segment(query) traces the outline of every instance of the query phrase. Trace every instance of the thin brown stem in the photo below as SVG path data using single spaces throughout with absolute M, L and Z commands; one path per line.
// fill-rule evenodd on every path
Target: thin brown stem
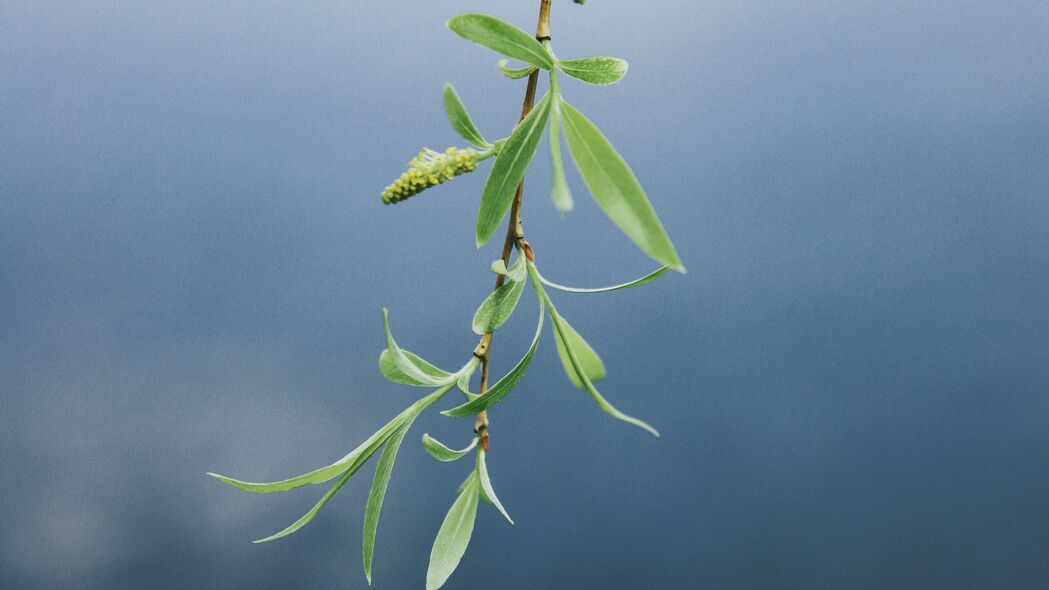
M 524 187 L 523 179 L 517 188 L 511 209 L 501 257 L 505 265 L 509 266 L 509 261 L 515 241 L 525 238 L 520 214 Z M 480 394 L 488 390 L 488 380 L 492 333 L 490 332 L 483 335 L 475 351 L 481 362 Z M 533 107 L 538 82 L 539 70 L 537 69 L 529 75 L 519 121 L 523 120 Z M 538 40 L 548 40 L 550 36 L 549 23 L 551 0 L 541 0 L 536 35 Z M 482 411 L 477 416 L 474 430 L 481 439 L 481 447 L 486 453 L 489 447 L 488 419 L 487 411 Z M 505 280 L 505 275 L 500 275 L 496 279 L 494 289 L 501 287 Z

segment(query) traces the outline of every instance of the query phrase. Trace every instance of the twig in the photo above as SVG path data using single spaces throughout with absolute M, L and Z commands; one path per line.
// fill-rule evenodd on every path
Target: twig
M 517 188 L 511 209 L 501 257 L 505 265 L 509 267 L 509 260 L 515 241 L 524 238 L 524 233 L 520 215 L 524 186 L 523 179 Z M 492 332 L 483 335 L 474 353 L 481 361 L 480 393 L 484 393 L 488 387 L 488 379 Z M 537 69 L 529 75 L 519 122 L 525 118 L 533 107 L 538 82 L 539 70 Z M 541 0 L 536 34 L 536 38 L 541 41 L 550 39 L 549 23 L 551 0 Z M 482 449 L 487 453 L 489 446 L 488 418 L 486 409 L 477 415 L 474 431 L 479 437 Z M 494 291 L 502 286 L 505 280 L 505 275 L 499 275 L 495 282 Z

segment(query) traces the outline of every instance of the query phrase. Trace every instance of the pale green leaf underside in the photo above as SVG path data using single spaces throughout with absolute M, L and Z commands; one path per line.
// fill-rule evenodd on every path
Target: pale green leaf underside
M 359 468 L 392 435 L 395 430 L 416 416 L 439 399 L 454 386 L 454 383 L 448 383 L 427 396 L 418 400 L 381 428 L 370 437 L 341 459 L 332 464 L 298 476 L 280 481 L 259 483 L 242 481 L 210 472 L 208 475 L 237 488 L 256 493 L 266 493 L 281 492 L 307 485 L 324 483 L 349 470 Z
M 488 502 L 492 503 L 510 524 L 514 526 L 514 522 L 501 503 L 495 493 L 490 481 L 486 466 L 485 458 L 487 453 L 483 451 L 479 451 L 477 461 L 477 469 L 480 481 L 481 489 Z
M 470 400 L 478 397 L 478 394 L 474 393 L 469 390 L 471 375 L 462 374 L 457 380 L 457 386 L 467 399 Z
M 561 126 L 560 100 L 551 106 L 550 128 L 548 137 L 552 168 L 552 179 L 551 198 L 556 209 L 563 214 L 573 210 L 573 199 L 565 176 L 563 160 L 560 144 Z
M 544 320 L 544 308 L 540 302 L 539 311 L 539 319 L 535 335 L 529 349 L 516 365 L 503 377 L 484 393 L 457 407 L 441 412 L 444 416 L 463 417 L 472 416 L 495 405 L 511 391 L 521 379 L 527 370 L 533 358 L 540 339 Z
M 466 482 L 445 518 L 434 542 L 431 552 L 427 574 L 426 585 L 427 590 L 436 590 L 444 584 L 457 567 L 468 546 L 474 526 L 480 491 L 479 479 L 475 471 Z
M 399 374 L 413 385 L 428 386 L 438 386 L 445 383 L 451 374 L 436 368 L 424 361 L 425 367 L 421 367 L 411 361 L 398 345 L 394 339 L 390 330 L 387 309 L 383 308 L 383 321 L 388 355 L 386 361 L 387 365 L 395 367 Z M 380 370 L 383 370 L 383 358 L 380 354 Z M 394 380 L 384 372 L 388 379 Z M 402 383 L 407 381 L 396 381 Z
M 587 392 L 598 404 L 601 409 L 613 417 L 646 430 L 655 436 L 659 436 L 658 431 L 644 421 L 625 414 L 617 409 L 600 394 L 586 374 L 579 357 L 573 347 L 570 345 L 565 348 L 571 366 Z M 540 279 L 537 271 L 532 263 L 528 261 L 527 268 L 533 285 L 540 297 L 550 309 L 551 319 L 562 341 L 566 341 L 570 343 L 565 324 L 558 314 L 549 297 L 542 288 Z
M 395 359 L 395 354 L 388 349 L 384 349 L 380 355 L 379 362 L 380 373 L 388 380 L 395 383 L 416 386 L 433 386 L 435 381 L 444 382 L 452 375 L 432 365 L 408 350 L 401 349 L 404 357 L 418 369 L 432 378 L 424 382 L 418 380 L 402 371 L 399 364 Z
M 448 28 L 464 38 L 493 50 L 506 56 L 548 69 L 552 66 L 552 59 L 540 43 L 535 38 L 516 26 L 490 15 L 473 13 L 456 16 L 447 21 Z
M 641 286 L 654 281 L 669 270 L 669 266 L 664 266 L 640 278 L 624 283 L 607 287 L 597 288 L 581 288 L 564 286 L 553 282 L 540 275 L 540 279 L 544 285 L 556 289 L 563 291 L 577 293 L 601 293 Z
M 493 332 L 505 323 L 511 316 L 519 301 L 525 286 L 523 256 L 518 256 L 517 260 L 507 272 L 508 280 L 485 299 L 476 311 L 472 321 L 472 329 L 477 335 Z
M 506 77 L 513 79 L 519 79 L 529 75 L 538 69 L 536 66 L 532 65 L 521 68 L 509 68 L 507 59 L 501 59 L 497 64 L 499 68 Z
M 464 456 L 476 447 L 477 441 L 476 436 L 472 439 L 470 444 L 465 448 L 461 450 L 455 450 L 451 449 L 425 433 L 422 438 L 423 445 L 427 453 L 439 461 L 446 462 L 454 461 Z
M 619 81 L 627 73 L 628 65 L 626 61 L 617 58 L 602 56 L 591 57 L 567 60 L 557 60 L 557 67 L 567 75 L 592 84 L 601 85 L 611 84 Z
M 479 247 L 488 241 L 496 230 L 512 204 L 515 193 L 536 150 L 549 116 L 551 102 L 550 95 L 546 94 L 534 107 L 530 113 L 519 123 L 500 150 L 483 189 L 476 225 L 476 242 Z
M 472 121 L 460 98 L 452 85 L 449 83 L 444 86 L 443 101 L 447 116 L 451 125 L 460 136 L 467 141 L 481 148 L 486 148 L 491 145 L 481 134 Z
M 378 522 L 385 495 L 391 476 L 397 453 L 406 434 L 411 425 L 410 420 L 392 435 L 384 447 L 377 463 L 376 469 L 366 505 L 363 530 L 363 559 L 365 574 L 369 584 L 371 584 L 371 572 Z
M 562 99 L 561 103 L 565 132 L 571 153 L 578 169 L 596 202 L 615 224 L 644 252 L 659 262 L 684 273 L 684 268 L 673 245 L 634 173 L 601 132 L 581 113 Z
M 558 316 L 554 321 L 560 323 L 561 329 L 557 329 L 555 324 L 554 334 L 557 351 L 568 377 L 575 386 L 581 389 L 585 389 L 585 385 L 579 377 L 575 365 L 568 356 L 567 348 L 574 349 L 582 370 L 591 381 L 597 381 L 605 377 L 605 368 L 603 362 L 593 349 L 563 317 Z

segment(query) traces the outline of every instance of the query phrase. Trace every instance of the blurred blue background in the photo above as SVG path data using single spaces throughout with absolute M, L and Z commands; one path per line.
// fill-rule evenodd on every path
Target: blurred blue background
M 607 417 L 564 377 L 548 334 L 522 386 L 492 412 L 491 477 L 516 526 L 482 505 L 471 547 L 448 588 L 875 588 L 1046 587 L 1049 576 L 1049 7 L 1044 1 L 588 2 L 554 1 L 553 42 L 561 57 L 612 54 L 630 61 L 629 76 L 611 88 L 564 82 L 565 94 L 603 129 L 643 181 L 690 271 L 643 288 L 602 296 L 557 295 L 560 311 L 601 351 L 610 372 L 600 389 L 618 406 L 660 428 L 661 440 Z M 204 477 L 211 470 L 258 481 L 286 477 L 337 459 L 423 392 L 385 382 L 376 370 L 384 305 L 401 344 L 446 367 L 460 366 L 476 342 L 468 321 L 493 281 L 488 267 L 499 247 L 473 248 L 474 214 L 487 168 L 392 208 L 377 196 L 420 148 L 461 144 L 443 119 L 440 86 L 451 80 L 489 138 L 508 133 L 519 109 L 524 84 L 499 75 L 496 55 L 448 33 L 442 23 L 456 13 L 485 10 L 532 30 L 538 2 L 11 1 L 0 3 L 0 485 L 0 586 L 7 588 L 196 588 L 365 587 L 360 555 L 362 515 L 371 469 L 364 469 L 305 530 L 262 547 L 248 542 L 284 527 L 314 503 L 322 488 L 256 497 Z M 468 442 L 471 423 L 429 413 L 417 423 L 399 457 L 378 533 L 375 588 L 422 587 L 430 545 L 468 465 L 435 463 L 417 442 L 426 431 L 454 446 Z M 631 279 L 655 267 L 598 210 L 571 168 L 577 210 L 563 220 L 550 206 L 545 144 L 527 181 L 524 223 L 545 274 L 556 281 L 591 287 Z M 493 342 L 494 371 L 505 372 L 526 348 L 536 319 L 530 293 L 529 299 Z

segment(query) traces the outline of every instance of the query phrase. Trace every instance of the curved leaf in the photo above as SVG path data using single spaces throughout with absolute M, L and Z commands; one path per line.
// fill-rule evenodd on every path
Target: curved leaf
M 598 85 L 605 85 L 617 82 L 624 77 L 627 72 L 628 66 L 627 62 L 617 58 L 602 56 L 591 57 L 567 60 L 559 60 L 555 63 L 559 69 L 568 75 L 588 83 Z
M 491 145 L 478 130 L 472 121 L 456 91 L 450 83 L 446 83 L 443 93 L 443 100 L 446 113 L 450 123 L 459 135 L 467 141 L 481 148 L 486 148 Z
M 644 252 L 659 262 L 683 273 L 684 268 L 674 247 L 640 184 L 631 169 L 596 126 L 571 105 L 561 100 L 565 132 L 571 153 L 578 169 L 596 202 L 615 224 Z
M 519 79 L 529 75 L 538 69 L 537 66 L 532 65 L 521 68 L 509 68 L 507 59 L 501 59 L 497 64 L 499 68 L 506 77 L 513 79 Z
M 618 410 L 599 393 L 587 376 L 580 360 L 570 342 L 565 329 L 563 320 L 558 314 L 549 297 L 542 288 L 538 273 L 533 263 L 527 262 L 527 269 L 532 280 L 532 284 L 542 300 L 550 309 L 552 323 L 556 331 L 560 332 L 560 339 L 570 344 L 564 347 L 572 368 L 588 393 L 598 404 L 603 411 L 618 419 L 634 425 L 646 430 L 655 436 L 659 436 L 658 431 L 644 421 L 626 414 Z
M 408 375 L 401 370 L 394 354 L 388 349 L 384 349 L 380 355 L 379 362 L 380 373 L 388 380 L 395 383 L 416 386 L 433 386 L 432 381 L 422 382 Z M 442 382 L 449 378 L 451 374 L 436 367 L 409 351 L 400 349 L 405 358 L 421 371 L 434 379 Z
M 477 446 L 477 437 L 473 438 L 468 446 L 461 450 L 455 450 L 451 449 L 425 433 L 422 438 L 423 445 L 428 454 L 439 461 L 446 462 L 454 461 L 464 456 Z
M 523 292 L 525 283 L 522 274 L 524 270 L 523 256 L 518 256 L 517 260 L 507 273 L 508 280 L 485 299 L 476 311 L 472 321 L 472 328 L 475 333 L 480 335 L 495 331 L 509 319 L 516 307 Z
M 453 387 L 455 383 L 448 383 L 427 396 L 418 400 L 381 428 L 370 437 L 341 459 L 332 464 L 292 478 L 274 482 L 255 483 L 238 480 L 214 473 L 206 474 L 227 484 L 243 490 L 258 493 L 282 492 L 307 485 L 324 483 L 349 470 L 355 471 L 400 427 L 438 400 Z
M 575 366 L 570 359 L 567 352 L 568 348 L 572 348 L 575 352 L 582 370 L 591 381 L 596 381 L 605 377 L 605 368 L 601 359 L 593 349 L 563 317 L 557 316 L 562 328 L 557 330 L 555 323 L 554 336 L 557 350 L 567 375 L 574 385 L 581 389 L 586 388 L 577 374 Z
M 529 367 L 540 340 L 544 319 L 544 309 L 541 301 L 539 309 L 539 320 L 535 335 L 529 348 L 522 359 L 502 378 L 484 393 L 469 401 L 457 407 L 441 412 L 444 416 L 463 417 L 472 416 L 495 405 L 512 390 L 521 379 Z
M 663 266 L 647 275 L 629 282 L 602 288 L 580 288 L 564 286 L 550 281 L 543 276 L 539 275 L 541 281 L 546 286 L 563 291 L 577 293 L 601 293 L 640 286 L 652 282 L 664 274 L 669 270 L 669 266 Z
M 486 452 L 482 451 L 478 452 L 477 467 L 482 493 L 482 497 L 495 506 L 498 510 L 512 526 L 514 522 L 505 509 L 497 497 L 491 484 L 487 470 L 485 460 Z
M 420 365 L 410 360 L 403 350 L 399 348 L 390 331 L 387 308 L 383 308 L 383 322 L 387 348 L 385 361 L 382 353 L 380 357 L 380 371 L 391 381 L 419 386 L 438 386 L 443 384 L 453 375 L 432 366 L 413 354 L 418 361 L 422 361 Z
M 374 555 L 374 551 L 378 522 L 385 495 L 399 448 L 412 422 L 409 421 L 394 433 L 384 447 L 378 461 L 366 505 L 363 530 L 363 558 L 365 574 L 369 584 L 371 584 L 371 567 Z
M 364 457 L 357 463 L 343 474 L 339 479 L 322 497 L 309 511 L 292 524 L 279 532 L 264 538 L 253 541 L 254 544 L 263 543 L 275 540 L 291 534 L 295 532 L 310 522 L 330 499 L 339 491 L 356 471 L 366 462 L 368 457 Z
M 485 184 L 478 213 L 476 229 L 476 241 L 478 248 L 489 240 L 510 208 L 516 191 L 536 150 L 549 116 L 551 102 L 550 95 L 546 94 L 517 126 L 501 148 Z
M 480 490 L 479 479 L 475 471 L 461 489 L 457 498 L 446 515 L 432 547 L 427 574 L 426 586 L 427 590 L 436 590 L 444 584 L 457 567 L 468 546 L 474 526 Z
M 473 13 L 456 16 L 447 21 L 447 28 L 464 38 L 510 57 L 549 69 L 553 64 L 550 56 L 539 42 L 531 35 L 516 26 L 495 17 L 484 14 Z

